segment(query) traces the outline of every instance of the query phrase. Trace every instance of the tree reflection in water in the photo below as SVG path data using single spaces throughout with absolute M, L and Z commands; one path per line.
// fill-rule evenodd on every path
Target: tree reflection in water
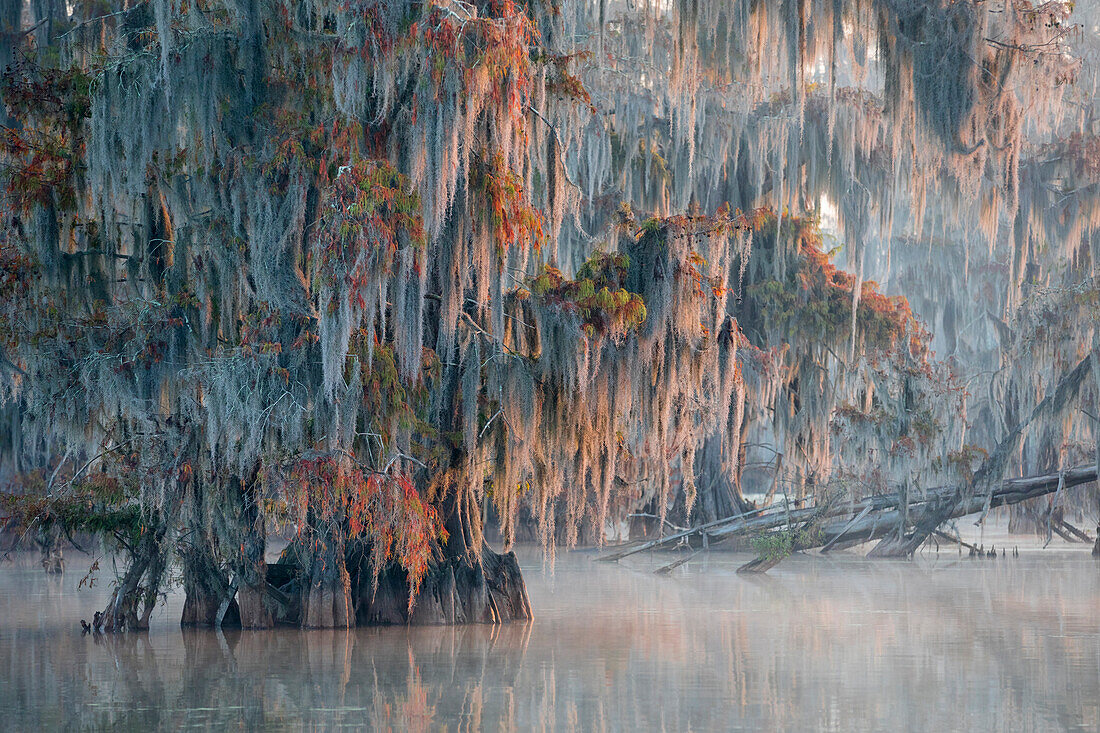
M 60 578 L 45 576 L 34 564 L 0 570 L 0 728 L 24 730 L 43 728 L 156 730 L 164 728 L 325 729 L 341 727 L 402 730 L 552 729 L 556 730 L 665 729 L 986 730 L 1096 729 L 1100 724 L 1095 690 L 1100 689 L 1100 581 L 1091 557 L 1051 553 L 1019 560 L 971 561 L 943 555 L 908 563 L 871 563 L 851 558 L 792 559 L 767 577 L 749 580 L 732 572 L 740 559 L 714 555 L 664 579 L 648 572 L 669 558 L 640 558 L 630 566 L 608 567 L 574 557 L 562 558 L 553 576 L 528 570 L 536 620 L 530 625 L 353 629 L 336 631 L 209 632 L 177 629 L 179 597 L 172 596 L 148 634 L 80 637 L 77 618 L 100 602 L 99 590 L 77 592 L 75 572 Z

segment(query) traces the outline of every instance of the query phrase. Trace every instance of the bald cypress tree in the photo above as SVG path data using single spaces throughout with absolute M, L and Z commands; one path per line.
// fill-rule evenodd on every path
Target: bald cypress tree
M 764 439 L 782 452 L 801 492 L 811 496 L 836 475 L 898 477 L 962 444 L 965 425 L 951 424 L 963 393 L 903 300 L 887 298 L 862 275 L 867 244 L 892 235 L 896 208 L 924 226 L 929 195 L 963 203 L 996 199 L 982 227 L 1022 211 L 1020 161 L 1027 150 L 1022 108 L 1054 109 L 1076 66 L 1061 50 L 1067 5 L 994 13 L 980 2 L 599 3 L 220 0 L 155 0 L 139 3 L 36 4 L 4 79 L 7 205 L 2 233 L 4 390 L 12 456 L 50 469 L 41 496 L 22 502 L 30 517 L 103 532 L 130 561 L 105 614 L 110 629 L 144 627 L 172 560 L 182 567 L 186 623 L 329 627 L 363 623 L 504 621 L 531 617 L 515 557 L 487 547 L 482 519 L 490 503 L 510 547 L 522 506 L 548 549 L 643 507 L 705 519 L 746 507 L 739 485 L 746 445 Z M 836 202 L 852 274 L 832 265 L 816 224 L 823 197 Z M 292 538 L 278 564 L 265 561 L 272 526 Z

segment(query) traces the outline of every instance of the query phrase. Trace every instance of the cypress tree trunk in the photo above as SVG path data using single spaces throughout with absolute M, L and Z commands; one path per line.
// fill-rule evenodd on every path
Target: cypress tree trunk
M 524 582 L 514 553 L 497 554 L 485 543 L 475 544 L 480 536 L 476 524 L 481 519 L 476 512 L 459 512 L 459 502 L 452 497 L 444 505 L 449 539 L 442 548 L 442 557 L 431 565 L 422 581 L 411 610 L 409 606 L 409 580 L 406 571 L 392 563 L 379 574 L 377 588 L 371 583 L 367 562 L 359 562 L 358 609 L 355 620 L 361 625 L 400 624 L 432 625 L 437 624 L 493 623 L 532 620 L 532 614 Z
M 718 436 L 709 436 L 696 453 L 695 468 L 697 498 L 690 517 L 677 517 L 683 524 L 697 526 L 750 511 L 752 507 L 743 497 L 739 486 L 740 468 L 744 461 L 744 446 L 738 446 L 739 458 L 737 476 L 731 476 L 726 472 L 722 458 L 723 449 L 722 438 Z M 682 511 L 681 498 L 678 496 L 676 509 Z
M 203 542 L 186 547 L 180 551 L 185 599 L 181 620 L 181 627 L 212 627 L 217 625 L 217 616 L 221 606 L 231 594 L 230 585 L 223 571 L 218 566 L 208 544 L 209 538 L 205 538 Z M 240 611 L 236 599 L 229 599 L 228 609 L 221 621 L 221 626 L 240 627 Z
M 448 557 L 434 564 L 424 577 L 411 609 L 408 604 L 409 586 L 407 572 L 392 563 L 379 575 L 377 588 L 373 588 L 367 569 L 360 577 L 356 622 L 360 625 L 387 625 L 391 624 L 440 625 L 475 623 L 502 623 L 514 621 L 530 621 L 533 617 L 524 582 L 514 552 L 499 554 L 484 544 L 477 553 L 456 557 Z
M 0 0 L 0 72 L 4 71 L 14 62 L 16 50 L 22 38 L 21 26 L 22 22 L 22 0 Z M 6 128 L 19 127 L 8 113 L 7 104 L 0 104 L 0 120 Z
M 230 482 L 237 491 L 231 492 L 240 496 L 242 510 L 239 516 L 239 527 L 241 532 L 240 555 L 235 565 L 239 588 L 237 600 L 239 608 L 241 627 L 248 629 L 265 629 L 274 626 L 274 615 L 267 598 L 266 531 L 265 518 L 262 509 L 259 482 L 259 464 L 257 464 L 245 481 L 241 482 L 235 478 Z
M 162 544 L 167 528 L 162 522 L 158 527 L 145 529 L 133 551 L 130 565 L 113 593 L 101 617 L 102 630 L 108 632 L 148 630 L 150 616 L 154 607 L 166 567 L 167 560 Z
M 58 32 L 55 27 L 68 17 L 65 0 L 32 0 L 31 7 L 35 23 L 39 24 L 35 31 L 36 44 L 39 49 L 44 49 L 53 44 L 57 38 Z
M 61 533 L 56 523 L 51 523 L 47 526 L 39 530 L 36 535 L 36 543 L 40 547 L 41 556 L 40 563 L 47 574 L 63 574 L 64 567 L 63 549 L 61 543 Z
M 222 626 L 240 626 L 240 614 L 236 599 L 230 597 L 233 593 L 226 571 L 219 562 L 217 541 L 211 527 L 213 522 L 208 490 L 214 488 L 197 477 L 191 482 L 184 501 L 185 525 L 181 529 L 178 553 L 181 564 L 185 599 L 181 620 L 182 627 L 212 627 L 218 625 L 218 612 L 228 599 L 227 609 L 221 621 Z
M 301 625 L 306 628 L 348 628 L 354 623 L 355 613 L 351 591 L 351 581 L 346 562 L 346 545 L 341 527 L 333 527 L 313 539 L 312 552 L 303 576 L 302 591 L 302 614 Z

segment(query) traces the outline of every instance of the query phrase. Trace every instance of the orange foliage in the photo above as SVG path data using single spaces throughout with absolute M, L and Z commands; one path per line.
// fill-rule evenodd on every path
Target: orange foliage
M 328 266 L 337 261 L 344 263 L 351 286 L 348 291 L 360 309 L 364 306 L 361 292 L 368 279 L 376 278 L 391 266 L 393 254 L 399 249 L 410 245 L 422 250 L 425 243 L 420 197 L 414 192 L 407 178 L 398 172 L 386 161 L 356 160 L 343 168 L 327 194 L 319 238 L 322 263 Z
M 574 99 L 588 107 L 593 114 L 597 112 L 590 95 L 580 79 L 570 71 L 570 67 L 574 62 L 587 60 L 591 54 L 585 51 L 568 54 L 562 54 L 544 53 L 539 59 L 552 67 L 555 73 L 547 80 L 546 87 L 547 94 L 555 94 L 567 98 Z
M 532 206 L 526 196 L 520 177 L 507 167 L 503 158 L 499 153 L 489 154 L 482 150 L 480 155 L 474 158 L 471 167 L 471 187 L 482 193 L 486 209 L 483 214 L 491 224 L 496 243 L 499 265 L 503 266 L 502 258 L 506 249 L 512 247 L 522 247 L 529 242 L 538 250 L 547 241 L 542 214 Z
M 759 317 L 785 333 L 839 342 L 849 337 L 851 322 L 851 312 L 856 276 L 836 267 L 822 247 L 821 234 L 815 219 L 783 217 L 781 235 L 779 218 L 772 212 L 755 213 L 750 221 L 760 246 L 777 249 L 779 239 L 790 239 L 797 245 L 798 258 L 789 269 L 787 281 L 768 280 L 751 284 L 746 289 L 745 306 L 754 318 Z M 913 357 L 922 358 L 928 355 L 928 334 L 915 318 L 905 297 L 883 295 L 876 283 L 868 280 L 861 283 L 860 297 L 856 314 L 856 326 L 867 346 L 880 349 L 907 348 Z
M 28 304 L 25 302 L 31 291 L 31 286 L 38 273 L 39 269 L 30 257 L 11 244 L 9 238 L 3 237 L 0 241 L 0 350 L 6 348 L 14 348 L 17 344 L 15 324 L 12 320 L 20 310 Z
M 33 206 L 54 203 L 62 209 L 70 210 L 76 207 L 76 174 L 84 154 L 83 122 L 90 114 L 91 76 L 77 67 L 61 70 L 44 68 L 23 58 L 4 71 L 0 83 L 0 92 L 9 113 L 18 124 L 3 127 L 0 137 L 0 148 L 3 152 L 7 193 L 13 209 L 29 212 Z
M 322 523 L 341 527 L 348 537 L 368 540 L 371 547 L 373 582 L 377 583 L 379 573 L 390 562 L 397 562 L 408 574 L 410 590 L 410 609 L 432 558 L 434 542 L 446 543 L 447 534 L 435 508 L 423 500 L 408 477 L 403 474 L 394 475 L 367 471 L 343 458 L 322 457 L 298 461 L 292 470 L 291 502 L 304 518 L 309 510 L 314 514 L 314 525 Z

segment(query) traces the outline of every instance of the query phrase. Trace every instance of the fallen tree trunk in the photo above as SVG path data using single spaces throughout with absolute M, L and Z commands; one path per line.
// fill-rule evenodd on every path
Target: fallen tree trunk
M 1096 355 L 1095 351 L 1082 359 L 1074 369 L 1064 375 L 1055 388 L 1033 409 L 1028 417 L 1020 422 L 1004 437 L 975 474 L 970 485 L 979 489 L 967 493 L 971 496 L 977 495 L 985 498 L 979 510 L 984 514 L 997 505 L 993 503 L 996 487 L 1004 487 L 1001 478 L 1011 456 L 1017 453 L 1030 424 L 1043 415 L 1052 418 L 1062 413 L 1077 395 Z M 897 533 L 892 537 L 886 536 L 868 555 L 874 557 L 908 557 L 923 544 L 934 530 L 953 517 L 972 512 L 959 510 L 963 500 L 962 491 L 953 496 L 945 495 L 925 507 L 925 511 L 912 522 L 913 531 L 907 532 L 910 517 L 906 514 L 899 520 Z M 1060 483 L 1065 474 L 1060 472 L 1057 479 Z M 1052 490 L 1064 488 L 1058 482 Z
M 1005 480 L 989 495 L 968 495 L 962 487 L 946 487 L 929 490 L 923 498 L 919 498 L 909 503 L 910 521 L 918 528 L 924 523 L 935 522 L 925 536 L 948 520 L 983 511 L 988 500 L 990 508 L 1018 503 L 1054 492 L 1058 489 L 1060 473 L 1052 473 L 1038 476 Z M 845 533 L 844 544 L 849 545 L 880 538 L 897 531 L 900 513 L 896 508 L 866 517 Z M 1097 480 L 1097 465 L 1072 468 L 1064 472 L 1064 489 Z M 842 520 L 831 520 L 823 525 L 823 532 L 827 541 L 842 525 Z
M 972 555 L 976 555 L 980 550 L 977 546 L 967 543 L 957 536 L 952 536 L 938 529 L 933 532 L 933 535 L 949 543 L 958 545 L 961 548 L 966 548 Z
M 1063 489 L 1097 480 L 1097 465 L 1093 464 L 1069 469 L 1064 472 L 1004 480 L 989 494 L 970 494 L 964 486 L 933 487 L 918 495 L 910 494 L 907 508 L 909 524 L 920 528 L 925 537 L 948 520 L 983 511 L 987 503 L 992 507 L 1014 504 L 1051 493 L 1058 489 L 1060 478 L 1064 479 Z M 821 518 L 820 531 L 813 542 L 802 544 L 794 549 L 801 550 L 824 546 L 834 550 L 885 537 L 892 532 L 897 533 L 902 514 L 899 497 L 879 495 L 867 498 L 844 508 L 829 509 Z M 713 542 L 753 532 L 763 532 L 806 521 L 822 512 L 817 506 L 793 510 L 775 509 L 760 512 L 754 517 L 731 517 L 625 549 L 619 549 L 598 559 L 608 561 L 617 560 L 642 551 L 663 548 L 689 537 L 706 535 Z M 935 524 L 925 530 L 922 524 Z
M 1058 521 L 1059 527 L 1065 532 L 1074 537 L 1068 541 L 1075 542 L 1092 543 L 1093 539 L 1091 538 L 1084 532 L 1063 519 Z
M 615 561 L 634 554 L 648 550 L 662 548 L 689 537 L 706 535 L 715 536 L 708 531 L 716 528 L 745 521 L 747 516 L 755 516 L 766 510 L 760 509 L 745 515 L 737 515 L 717 520 L 670 535 L 641 543 L 633 543 L 624 549 L 621 545 L 608 555 L 597 558 L 597 561 Z

